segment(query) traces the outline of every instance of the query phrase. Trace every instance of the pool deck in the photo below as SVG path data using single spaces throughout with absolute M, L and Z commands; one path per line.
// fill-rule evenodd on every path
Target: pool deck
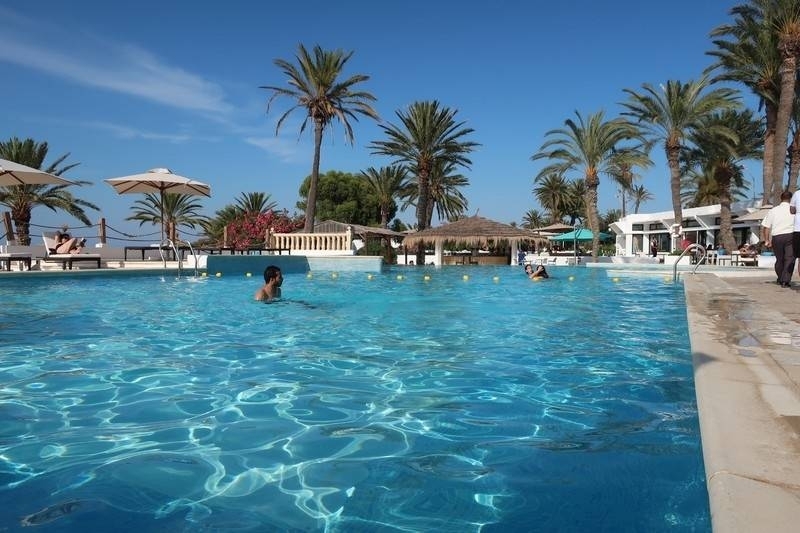
M 780 288 L 772 272 L 762 270 L 745 276 L 725 277 L 715 274 L 683 275 L 705 466 L 713 529 L 715 533 L 744 532 L 800 532 L 800 284 L 797 280 L 792 288 Z

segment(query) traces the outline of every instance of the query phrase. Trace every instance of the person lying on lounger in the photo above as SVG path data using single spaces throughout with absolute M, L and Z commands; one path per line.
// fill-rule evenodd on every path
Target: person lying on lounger
M 54 252 L 58 254 L 70 254 L 75 255 L 81 253 L 85 245 L 86 239 L 79 239 L 72 237 L 67 233 L 56 232 L 56 244 Z

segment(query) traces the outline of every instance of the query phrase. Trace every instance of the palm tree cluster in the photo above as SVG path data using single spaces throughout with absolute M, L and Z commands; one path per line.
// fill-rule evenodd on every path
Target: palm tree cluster
M 783 188 L 795 188 L 800 167 L 800 106 L 796 105 L 795 82 L 800 54 L 800 3 L 795 0 L 751 0 L 730 10 L 735 22 L 715 28 L 711 33 L 716 49 L 707 53 L 718 59 L 699 79 L 686 82 L 670 80 L 658 87 L 645 83 L 640 90 L 622 89 L 627 96 L 621 117 L 605 120 L 601 112 L 565 121 L 565 127 L 546 133 L 546 141 L 532 159 L 550 161 L 535 178 L 534 194 L 554 220 L 564 216 L 567 175 L 571 172 L 586 181 L 585 214 L 591 230 L 597 230 L 596 197 L 600 174 L 618 183 L 624 197 L 633 197 L 637 212 L 641 202 L 653 197 L 644 188 L 633 185 L 633 169 L 651 165 L 648 155 L 654 146 L 663 148 L 668 167 L 675 226 L 681 226 L 683 207 L 719 203 L 721 207 L 720 239 L 728 249 L 735 248 L 730 209 L 732 200 L 740 198 L 748 188 L 743 169 L 745 160 L 763 159 L 763 203 L 776 203 Z M 739 82 L 759 97 L 765 115 L 762 119 L 743 107 L 739 92 L 722 82 Z M 789 175 L 784 181 L 788 161 Z

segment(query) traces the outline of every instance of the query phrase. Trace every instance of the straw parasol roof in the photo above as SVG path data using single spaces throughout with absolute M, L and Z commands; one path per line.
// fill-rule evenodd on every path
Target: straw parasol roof
M 485 245 L 490 241 L 506 240 L 510 242 L 532 240 L 536 237 L 530 231 L 477 216 L 471 216 L 439 227 L 426 229 L 409 235 L 404 238 L 403 244 L 409 248 L 421 243 L 464 242 L 468 245 L 481 246 Z
M 547 226 L 535 228 L 531 231 L 540 232 L 549 232 L 558 233 L 571 231 L 575 229 L 573 226 L 559 222 Z

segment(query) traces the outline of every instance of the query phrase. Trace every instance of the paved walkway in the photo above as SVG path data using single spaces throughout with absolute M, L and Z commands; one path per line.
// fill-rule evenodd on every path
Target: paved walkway
M 684 275 L 688 318 L 695 373 L 695 381 L 713 529 L 715 533 L 742 532 L 800 532 L 800 283 L 789 289 L 776 285 L 774 275 L 768 270 L 753 277 L 719 277 L 714 274 Z

